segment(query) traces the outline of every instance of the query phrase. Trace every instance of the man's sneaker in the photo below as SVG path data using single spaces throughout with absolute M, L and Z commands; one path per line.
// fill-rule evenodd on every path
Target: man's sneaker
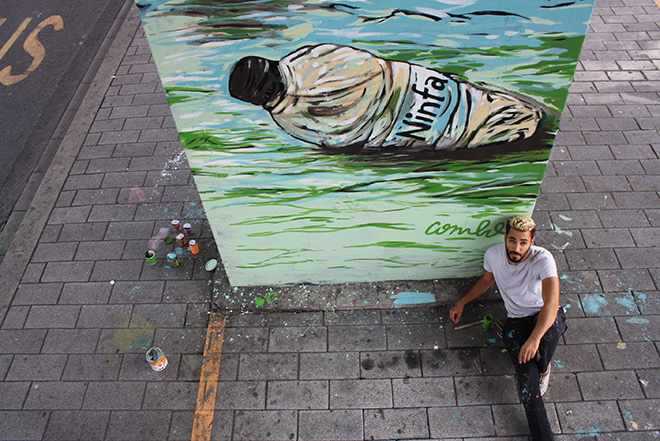
M 539 375 L 540 395 L 543 396 L 546 392 L 548 388 L 549 384 L 550 374 L 551 370 L 551 366 L 549 364 L 546 373 L 540 373 Z

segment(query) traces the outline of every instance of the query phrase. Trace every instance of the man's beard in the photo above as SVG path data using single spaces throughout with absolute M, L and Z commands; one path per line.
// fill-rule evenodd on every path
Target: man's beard
M 523 260 L 526 255 L 528 251 L 524 254 L 522 255 L 518 253 L 511 251 L 507 251 L 507 256 L 510 262 L 515 264 L 519 263 Z

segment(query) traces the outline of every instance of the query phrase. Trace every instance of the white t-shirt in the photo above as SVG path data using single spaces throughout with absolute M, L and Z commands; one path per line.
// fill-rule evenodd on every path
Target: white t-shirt
M 551 277 L 558 277 L 555 260 L 550 252 L 543 248 L 532 245 L 527 256 L 522 262 L 517 265 L 510 264 L 507 258 L 505 244 L 498 244 L 488 249 L 485 254 L 484 261 L 484 270 L 492 272 L 506 307 L 508 317 L 514 318 L 530 316 L 540 311 L 544 303 L 542 297 L 542 280 Z

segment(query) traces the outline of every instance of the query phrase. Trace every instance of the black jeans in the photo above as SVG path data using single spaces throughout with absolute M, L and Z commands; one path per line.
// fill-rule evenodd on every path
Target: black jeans
M 508 318 L 504 326 L 502 335 L 505 347 L 514 365 L 519 393 L 527 418 L 533 441 L 548 441 L 554 439 L 540 392 L 539 379 L 539 373 L 546 372 L 551 361 L 561 336 L 566 328 L 566 316 L 564 310 L 560 307 L 554 324 L 550 327 L 541 340 L 536 357 L 528 362 L 523 364 L 518 363 L 518 357 L 520 348 L 528 339 L 537 323 L 538 314 L 521 318 Z

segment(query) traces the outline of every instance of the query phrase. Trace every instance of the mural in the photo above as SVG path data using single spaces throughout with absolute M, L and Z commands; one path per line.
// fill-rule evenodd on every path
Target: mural
M 154 57 L 230 282 L 235 286 L 468 277 L 480 273 L 484 249 L 502 240 L 505 219 L 514 214 L 532 213 L 593 7 L 593 1 L 529 0 L 420 0 L 399 9 L 399 2 L 388 0 L 333 3 L 320 0 L 238 1 L 136 0 Z

